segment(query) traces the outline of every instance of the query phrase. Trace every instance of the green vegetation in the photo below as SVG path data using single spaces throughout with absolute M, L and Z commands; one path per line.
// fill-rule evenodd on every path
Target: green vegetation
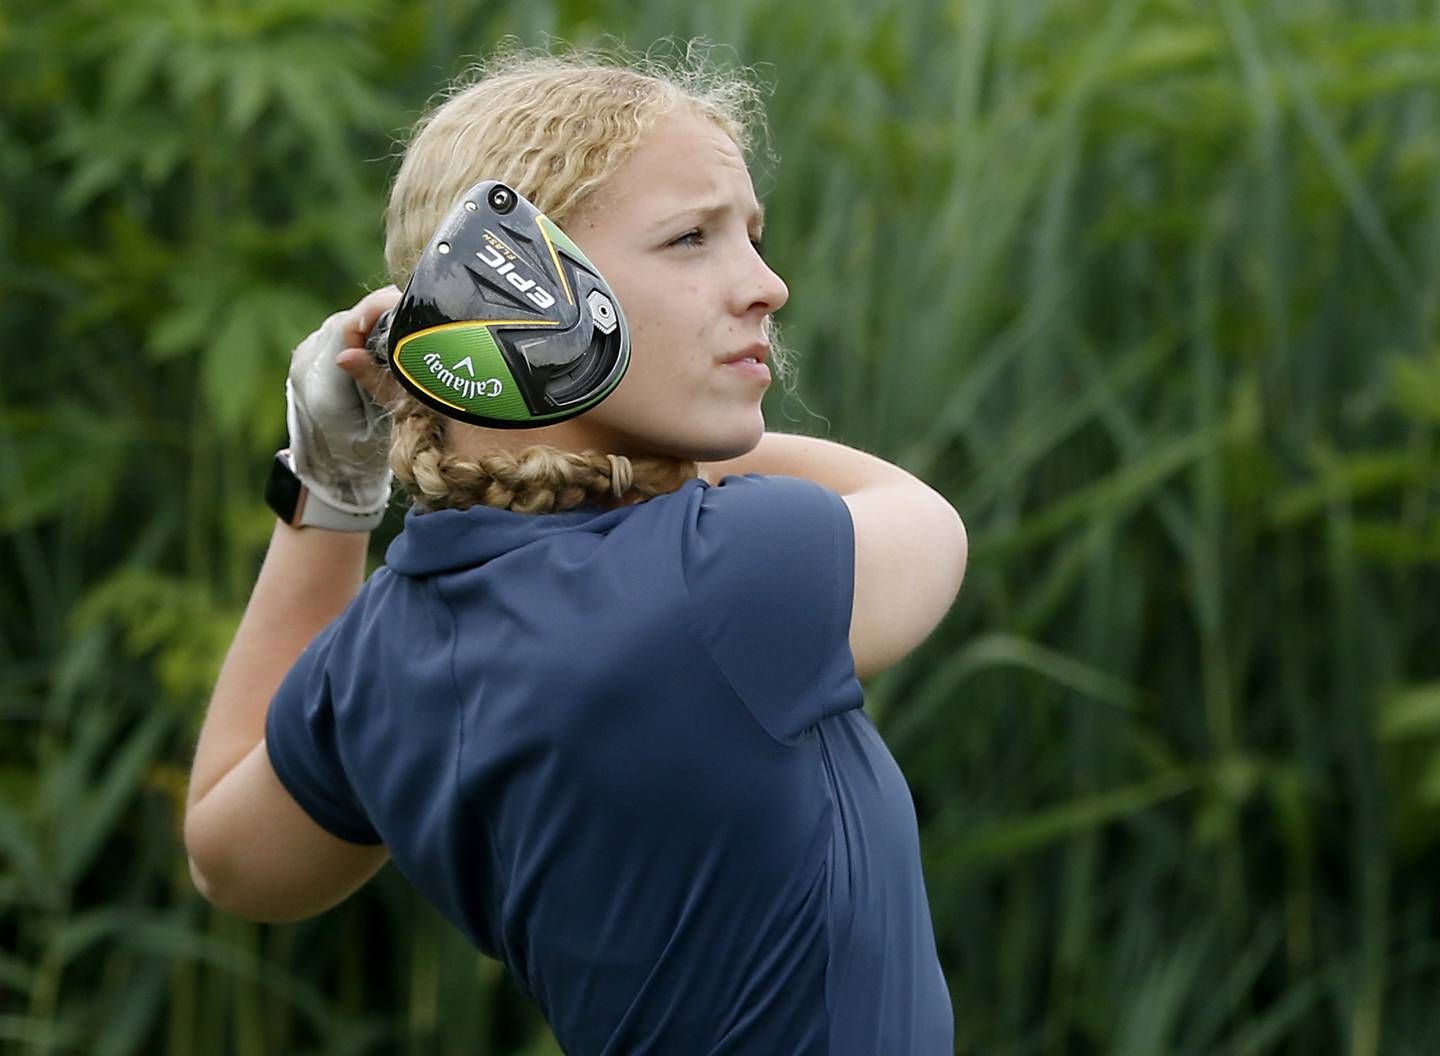
M 390 870 L 345 906 L 299 926 L 261 927 L 215 914 L 192 892 L 177 834 L 183 783 L 208 687 L 256 572 L 271 520 L 258 498 L 269 455 L 283 437 L 282 379 L 289 348 L 323 317 L 381 281 L 381 208 L 396 141 L 440 82 L 507 33 L 588 42 L 609 31 L 642 48 L 661 36 L 704 34 L 764 69 L 778 166 L 756 173 L 768 210 L 767 251 L 793 290 L 781 322 L 802 358 L 797 390 L 768 395 L 771 428 L 830 436 L 899 461 L 951 496 L 973 535 L 970 577 L 953 614 L 915 657 L 868 686 L 871 711 L 910 780 L 921 819 L 929 890 L 964 1054 L 1430 1054 L 1440 1036 L 1440 604 L 1440 94 L 1440 8 L 1431 0 L 937 0 L 699 5 L 678 0 L 464 4 L 411 0 L 11 0 L 0 12 L 0 320 L 7 338 L 0 399 L 0 1050 L 41 1054 L 558 1053 L 541 1022 L 496 965 L 476 957 Z

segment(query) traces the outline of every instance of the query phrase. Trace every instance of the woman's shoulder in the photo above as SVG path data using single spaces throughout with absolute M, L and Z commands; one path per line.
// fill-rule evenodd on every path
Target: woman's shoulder
M 705 486 L 694 527 L 702 535 L 722 539 L 727 536 L 752 537 L 751 541 L 768 551 L 788 553 L 797 542 L 812 541 L 825 547 L 843 543 L 851 522 L 845 502 L 833 489 L 800 477 L 748 473 L 743 475 L 725 477 L 716 484 Z
M 856 682 L 847 637 L 853 586 L 853 542 L 847 508 L 836 492 L 803 478 L 747 474 L 725 479 L 707 491 L 698 510 L 693 535 L 682 552 L 682 566 L 696 621 L 711 653 L 737 693 L 776 740 L 789 745 L 822 716 L 860 706 L 864 701 Z

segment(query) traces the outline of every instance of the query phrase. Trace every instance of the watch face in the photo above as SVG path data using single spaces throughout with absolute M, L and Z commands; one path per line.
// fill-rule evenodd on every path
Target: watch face
M 265 501 L 286 524 L 294 524 L 302 489 L 302 483 L 290 467 L 284 454 L 277 454 L 272 464 L 271 472 L 265 487 Z

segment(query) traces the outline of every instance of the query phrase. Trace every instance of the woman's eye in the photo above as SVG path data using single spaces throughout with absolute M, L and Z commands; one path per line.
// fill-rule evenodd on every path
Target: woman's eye
M 694 229 L 672 240 L 668 245 L 695 248 L 706 245 L 706 234 L 703 229 Z M 750 237 L 749 241 L 757 254 L 763 258 L 764 254 L 764 247 L 763 240 L 759 237 Z

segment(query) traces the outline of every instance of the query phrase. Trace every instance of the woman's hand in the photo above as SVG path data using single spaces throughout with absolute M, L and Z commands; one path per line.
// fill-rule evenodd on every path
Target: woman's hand
M 287 417 L 291 452 L 296 474 L 314 494 L 333 507 L 353 513 L 374 513 L 388 502 L 391 475 L 388 466 L 389 430 L 380 401 L 387 397 L 385 372 L 371 361 L 363 343 L 379 314 L 399 300 L 400 292 L 391 286 L 370 293 L 349 310 L 335 313 L 293 350 L 287 384 Z
M 385 367 L 377 363 L 364 347 L 371 330 L 381 315 L 396 306 L 401 298 L 401 292 L 392 284 L 369 293 L 347 313 L 341 332 L 342 346 L 336 357 L 335 363 L 346 373 L 380 406 L 386 406 L 402 392 Z

